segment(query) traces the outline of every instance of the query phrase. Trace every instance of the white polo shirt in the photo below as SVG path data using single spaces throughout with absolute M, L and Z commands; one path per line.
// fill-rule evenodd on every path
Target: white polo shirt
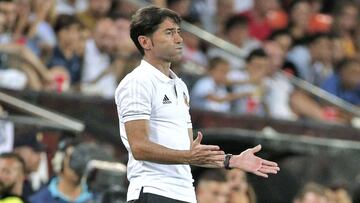
M 115 100 L 117 107 L 119 119 L 120 135 L 123 142 L 129 153 L 128 169 L 127 170 L 130 183 L 127 196 L 127 201 L 138 199 L 141 188 L 144 187 L 144 193 L 151 193 L 178 200 L 189 202 L 196 202 L 196 198 L 193 183 L 193 179 L 189 165 L 176 164 L 160 164 L 152 162 L 135 160 L 131 152 L 127 137 L 125 130 L 124 123 L 134 120 L 145 119 L 149 120 L 150 130 L 149 139 L 153 142 L 172 149 L 183 150 L 190 150 L 190 141 L 187 129 L 192 127 L 189 111 L 189 94 L 185 83 L 170 70 L 170 78 L 166 76 L 146 61 L 142 60 L 140 65 L 125 77 L 120 83 L 115 92 Z

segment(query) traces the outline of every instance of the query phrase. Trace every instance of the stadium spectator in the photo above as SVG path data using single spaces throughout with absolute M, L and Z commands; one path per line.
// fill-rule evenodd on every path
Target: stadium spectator
M 77 16 L 81 23 L 88 29 L 92 31 L 94 30 L 98 22 L 104 18 L 108 17 L 111 5 L 111 0 L 89 0 L 88 4 L 88 9 L 83 12 L 77 13 Z
M 287 59 L 294 64 L 298 73 L 300 78 L 308 82 L 317 86 L 320 86 L 325 79 L 333 72 L 333 56 L 332 52 L 334 43 L 330 34 L 324 33 L 318 33 L 310 36 L 306 45 L 298 45 L 291 49 L 288 55 Z
M 256 40 L 249 36 L 248 27 L 248 20 L 242 16 L 234 15 L 226 20 L 224 28 L 224 39 L 233 44 L 237 46 L 243 50 L 243 54 L 246 56 L 253 50 L 261 46 L 260 42 Z M 210 48 L 207 53 L 210 58 L 217 57 L 221 57 L 225 59 L 230 63 L 231 69 L 236 70 L 243 69 L 245 65 L 245 61 L 241 58 L 239 56 L 235 56 L 219 48 Z
M 207 169 L 201 174 L 198 180 L 196 188 L 196 196 L 198 203 L 227 203 L 228 201 L 229 189 L 224 171 L 221 169 Z
M 114 53 L 117 47 L 116 41 L 118 32 L 113 20 L 107 18 L 99 21 L 93 33 L 93 38 L 91 38 L 86 41 L 85 50 L 82 69 L 81 90 L 84 94 L 96 95 L 100 95 L 106 97 L 110 97 L 114 94 L 116 86 L 116 78 L 115 74 L 112 74 L 111 69 L 112 61 L 110 55 Z
M 226 171 L 226 176 L 230 191 L 228 203 L 256 203 L 256 195 L 252 187 L 248 182 L 246 173 L 241 170 L 236 169 L 232 170 Z
M 313 202 L 320 203 L 328 203 L 328 200 L 326 194 L 326 189 L 324 186 L 314 183 L 308 183 L 301 189 L 295 197 L 293 203 L 315 203 Z
M 360 62 L 356 59 L 345 59 L 339 63 L 336 68 L 336 72 L 327 79 L 321 86 L 323 89 L 344 100 L 355 105 L 360 105 Z
M 55 68 L 60 68 L 67 72 L 70 76 L 70 80 L 72 85 L 79 83 L 81 78 L 81 64 L 82 66 L 81 56 L 77 56 L 77 48 L 76 46 L 79 41 L 81 41 L 80 37 L 81 31 L 81 25 L 75 16 L 67 15 L 61 15 L 57 17 L 57 21 L 54 28 L 57 35 L 58 41 L 57 46 L 53 49 L 51 57 L 50 57 L 47 65 L 50 69 Z
M 23 188 L 23 182 L 25 178 L 25 167 L 24 160 L 16 154 L 12 153 L 4 153 L 0 155 L 0 202 L 5 203 L 27 203 L 27 199 L 22 196 Z
M 201 48 L 201 41 L 198 37 L 191 33 L 185 31 L 182 33 L 183 43 L 183 58 L 182 60 L 186 61 L 190 61 L 196 64 L 201 66 L 206 67 L 208 63 L 208 59 L 206 55 Z M 200 23 L 196 18 L 192 17 L 184 17 L 183 19 L 187 22 L 200 27 Z
M 36 172 L 38 169 L 40 165 L 41 157 L 41 153 L 44 152 L 45 148 L 43 144 L 38 140 L 39 138 L 38 133 L 34 131 L 30 131 L 32 132 L 28 132 L 15 136 L 14 147 L 14 152 L 20 156 L 24 161 L 25 165 L 25 175 L 24 180 L 23 193 L 22 193 L 25 198 L 27 198 L 34 193 L 36 189 L 32 187 L 31 173 Z
M 266 53 L 263 49 L 254 49 L 249 55 L 246 59 L 246 65 L 244 71 L 233 71 L 229 73 L 229 80 L 236 84 L 233 88 L 234 93 L 239 94 L 252 92 L 248 97 L 241 98 L 234 103 L 234 112 L 241 114 L 248 114 L 262 116 L 266 115 L 265 100 L 265 96 L 268 90 L 266 78 L 270 68 L 269 59 Z
M 48 185 L 37 192 L 29 198 L 31 203 L 69 203 L 73 202 L 80 203 L 86 203 L 94 199 L 93 195 L 88 189 L 86 183 L 82 182 L 81 179 L 82 175 L 84 172 L 89 156 L 94 157 L 94 152 L 98 153 L 98 157 L 105 154 L 100 152 L 99 148 L 95 147 L 95 145 L 87 144 L 82 144 L 76 145 L 76 142 L 69 142 L 62 150 L 62 154 L 60 158 L 61 166 L 59 173 L 52 179 Z
M 335 18 L 335 22 L 333 27 L 333 31 L 337 34 L 338 34 L 340 38 L 340 42 L 343 49 L 346 57 L 355 57 L 356 55 L 357 50 L 358 52 L 354 39 L 355 41 L 356 31 L 355 33 L 358 23 L 358 19 L 359 11 L 358 6 L 355 2 L 349 1 L 344 1 L 346 2 L 341 2 L 338 9 L 336 9 Z
M 191 103 L 192 107 L 199 109 L 203 109 L 207 110 L 223 112 L 230 112 L 231 108 L 231 102 L 243 97 L 249 96 L 249 93 L 230 93 L 227 89 L 227 76 L 229 72 L 229 65 L 227 61 L 218 57 L 216 57 L 210 60 L 209 65 L 208 76 L 206 76 L 197 81 L 193 88 L 191 92 Z

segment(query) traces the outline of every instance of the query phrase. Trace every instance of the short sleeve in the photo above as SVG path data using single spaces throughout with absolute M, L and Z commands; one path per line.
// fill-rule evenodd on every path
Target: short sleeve
M 151 112 L 151 100 L 152 96 L 151 85 L 146 84 L 146 82 L 139 79 L 132 79 L 134 80 L 129 80 L 119 87 L 116 94 L 116 102 L 118 110 L 119 115 L 119 119 L 124 123 L 129 121 L 136 120 L 144 119 L 149 120 Z

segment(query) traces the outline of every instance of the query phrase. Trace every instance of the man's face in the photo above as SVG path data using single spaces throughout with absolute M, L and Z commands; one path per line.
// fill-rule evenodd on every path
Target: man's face
M 117 33 L 118 35 L 117 29 L 115 26 L 114 22 L 108 19 L 100 21 L 96 27 L 94 35 L 94 39 L 99 50 L 103 53 L 111 54 L 116 48 L 117 43 L 116 45 Z
M 309 193 L 308 192 L 300 202 L 301 203 L 328 203 L 328 201 L 326 197 L 325 196 L 321 196 L 321 195 L 310 192 Z
M 96 16 L 100 16 L 98 17 L 105 16 L 109 10 L 111 5 L 111 1 L 109 0 L 91 0 L 89 1 L 89 5 L 90 11 Z
M 41 158 L 41 153 L 39 152 L 34 151 L 31 147 L 26 146 L 22 146 L 15 149 L 15 152 L 21 157 L 22 157 L 25 162 L 25 166 L 27 173 L 31 173 L 32 172 L 37 171 L 40 164 Z
M 229 190 L 228 185 L 226 182 L 206 181 L 201 188 L 199 188 L 197 196 L 198 198 L 199 203 L 225 203 L 228 201 L 229 195 Z
M 166 19 L 164 22 L 159 25 L 159 27 L 149 38 L 151 41 L 148 49 L 154 57 L 162 60 L 168 62 L 175 62 L 180 60 L 182 56 L 182 44 L 183 40 L 180 34 L 181 32 L 179 25 L 178 25 L 170 19 Z
M 17 17 L 17 7 L 15 3 L 9 2 L 1 2 L 0 5 L 0 12 L 4 14 L 5 15 L 7 28 L 8 30 L 13 28 L 15 26 L 15 22 Z
M 21 164 L 16 160 L 11 158 L 1 158 L 0 161 L 0 194 L 9 193 L 11 193 L 15 185 L 24 180 L 24 175 L 23 173 Z
M 352 63 L 348 65 L 347 66 L 346 68 L 345 66 L 341 72 L 341 76 L 342 82 L 347 88 L 352 89 L 359 88 L 360 86 L 360 64 L 358 63 Z

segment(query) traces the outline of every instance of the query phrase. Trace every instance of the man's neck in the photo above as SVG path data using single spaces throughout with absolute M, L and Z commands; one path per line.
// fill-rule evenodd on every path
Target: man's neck
M 170 77 L 170 68 L 171 64 L 170 62 L 166 62 L 161 60 L 155 60 L 151 57 L 144 56 L 144 58 L 143 59 L 156 68 L 161 72 L 168 77 Z

